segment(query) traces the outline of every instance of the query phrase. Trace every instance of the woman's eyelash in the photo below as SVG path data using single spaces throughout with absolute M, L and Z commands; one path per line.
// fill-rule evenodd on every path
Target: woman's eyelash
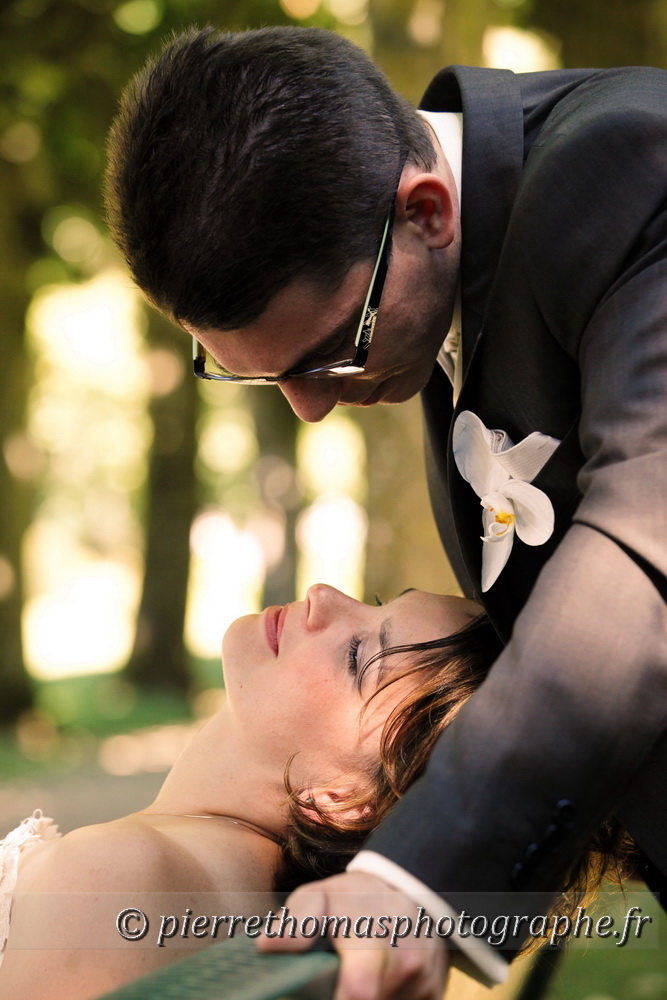
M 358 636 L 353 636 L 348 647 L 348 669 L 351 674 L 356 677 L 358 673 L 359 666 L 358 653 L 361 644 L 361 640 Z
M 383 602 L 378 594 L 376 593 L 374 598 L 376 606 L 383 606 Z

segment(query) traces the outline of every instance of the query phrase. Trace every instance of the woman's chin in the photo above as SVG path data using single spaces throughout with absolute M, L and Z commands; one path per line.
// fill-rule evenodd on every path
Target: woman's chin
M 266 642 L 260 614 L 255 613 L 242 616 L 236 619 L 229 625 L 222 638 L 221 651 L 223 667 L 233 659 L 247 662 L 248 658 L 257 646 L 261 649 L 260 640 Z

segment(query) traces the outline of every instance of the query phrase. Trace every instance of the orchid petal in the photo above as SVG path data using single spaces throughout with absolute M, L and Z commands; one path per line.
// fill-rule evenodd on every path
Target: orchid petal
M 472 411 L 463 411 L 457 418 L 454 427 L 452 440 L 453 452 L 457 467 L 461 475 L 471 486 L 475 492 L 480 497 L 488 493 L 500 490 L 509 479 L 509 475 L 491 452 L 492 436 L 481 420 Z
M 518 537 L 526 544 L 534 546 L 545 543 L 554 531 L 554 511 L 551 502 L 545 493 L 528 483 L 518 480 L 510 480 L 504 488 L 504 492 L 508 499 L 513 502 L 516 519 L 515 526 Z
M 514 525 L 510 524 L 500 523 L 494 520 L 485 528 L 486 534 L 482 537 L 482 541 L 494 542 L 503 538 L 509 531 L 510 535 L 514 530 Z
M 509 513 L 514 513 L 514 506 L 505 489 L 501 491 L 489 493 L 482 496 L 480 502 L 483 507 L 494 515 L 501 511 Z
M 516 533 L 527 545 L 540 545 L 547 541 L 554 529 L 554 512 L 551 502 L 545 493 L 530 484 L 558 446 L 559 440 L 534 431 L 515 446 L 505 431 L 488 429 L 476 414 L 466 410 L 459 414 L 454 425 L 452 441 L 453 451 L 458 471 L 480 498 L 484 533 L 482 537 L 482 591 L 486 591 L 494 584 L 509 558 Z
M 485 534 L 482 540 L 494 541 L 508 533 L 513 533 L 515 518 L 513 503 L 502 492 L 483 496 L 480 502 L 483 508 L 483 522 Z
M 493 542 L 484 540 L 482 548 L 482 561 L 481 584 L 482 592 L 486 592 L 496 581 L 507 562 L 512 548 L 514 532 L 513 530 L 495 538 Z

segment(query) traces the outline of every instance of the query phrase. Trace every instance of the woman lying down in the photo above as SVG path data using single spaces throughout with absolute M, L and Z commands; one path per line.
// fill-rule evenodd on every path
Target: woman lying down
M 228 925 L 213 916 L 265 914 L 276 904 L 269 893 L 340 871 L 410 783 L 422 772 L 435 739 L 481 682 L 501 649 L 493 629 L 476 604 L 461 598 L 408 590 L 385 606 L 367 606 L 325 585 L 311 586 L 305 600 L 237 619 L 227 630 L 222 645 L 226 699 L 221 709 L 202 727 L 172 767 L 156 799 L 143 810 L 107 823 L 85 826 L 59 838 L 52 823 L 37 812 L 0 843 L 0 962 L 0 997 L 15 1000 L 82 1000 L 97 996 L 229 933 Z M 598 853 L 592 850 L 573 878 L 583 888 L 599 875 Z

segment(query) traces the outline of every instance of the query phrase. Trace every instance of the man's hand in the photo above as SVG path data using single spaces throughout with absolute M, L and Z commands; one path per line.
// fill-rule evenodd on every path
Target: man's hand
M 446 949 L 441 939 L 427 937 L 425 931 L 415 937 L 419 916 L 418 908 L 413 901 L 375 876 L 359 872 L 350 872 L 300 887 L 288 899 L 286 904 L 290 917 L 295 917 L 295 936 L 290 932 L 274 936 L 262 936 L 258 947 L 265 952 L 299 952 L 309 949 L 321 936 L 303 937 L 298 931 L 306 917 L 312 918 L 303 925 L 307 933 L 312 932 L 315 917 L 322 924 L 324 917 L 339 918 L 337 934 L 332 920 L 328 937 L 342 961 L 334 1000 L 441 1000 L 447 975 Z

